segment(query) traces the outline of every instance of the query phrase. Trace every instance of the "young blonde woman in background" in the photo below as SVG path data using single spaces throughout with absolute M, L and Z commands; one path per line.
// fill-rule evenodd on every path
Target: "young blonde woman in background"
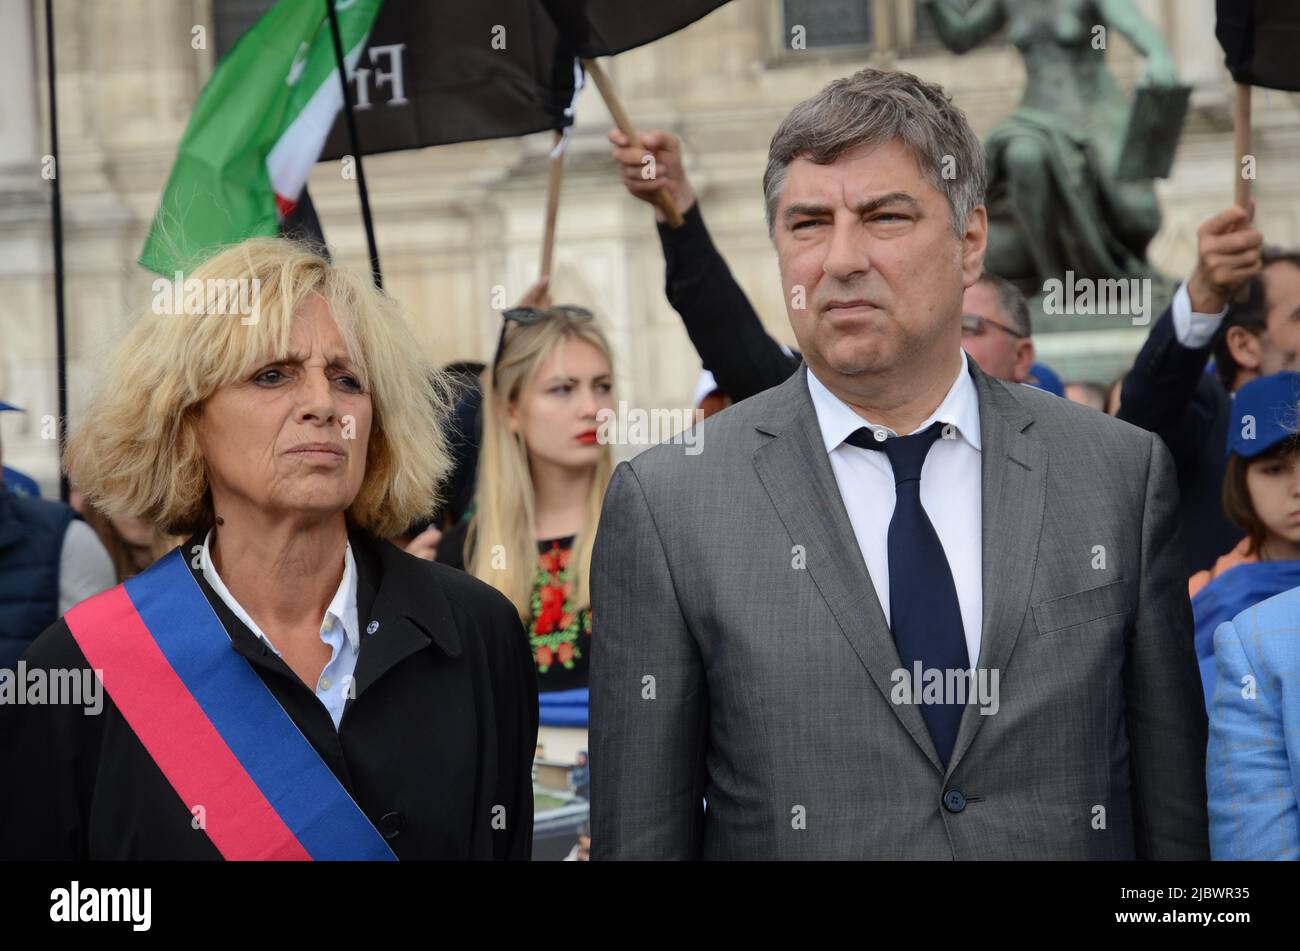
M 467 515 L 439 539 L 436 558 L 496 587 L 513 603 L 523 623 L 536 668 L 539 696 L 538 748 L 534 767 L 536 822 L 534 858 L 561 859 L 581 834 L 573 822 L 586 817 L 575 809 L 589 795 L 584 776 L 587 745 L 587 684 L 594 624 L 590 609 L 589 577 L 593 543 L 604 495 L 613 471 L 612 449 L 597 439 L 601 411 L 613 408 L 613 364 L 609 343 L 590 312 L 577 307 L 552 307 L 544 280 L 533 286 L 517 307 L 504 312 L 495 356 L 482 374 L 481 436 L 473 502 Z
M 611 446 L 597 442 L 598 413 L 613 406 L 612 358 L 609 343 L 588 312 L 577 307 L 518 307 L 505 312 L 497 355 L 484 374 L 483 430 L 473 513 L 441 538 L 436 559 L 461 568 L 499 589 L 514 603 L 527 630 L 542 694 L 586 689 L 592 629 L 588 578 L 592 546 L 603 497 L 613 468 Z M 534 298 L 541 304 L 550 302 L 541 293 Z M 577 751 L 552 751 L 566 756 Z

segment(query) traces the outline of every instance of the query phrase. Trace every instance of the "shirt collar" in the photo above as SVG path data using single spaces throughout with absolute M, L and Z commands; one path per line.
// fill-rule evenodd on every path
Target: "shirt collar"
M 345 545 L 344 564 L 344 572 L 339 587 L 326 611 L 327 618 L 332 615 L 343 628 L 349 643 L 354 651 L 360 651 L 360 637 L 357 610 L 357 571 L 350 541 Z
M 345 546 L 343 578 L 322 620 L 323 629 L 331 616 L 342 626 L 349 643 L 354 651 L 360 651 L 360 640 L 357 607 L 357 570 L 350 540 Z M 201 555 L 202 574 L 211 588 L 240 620 L 278 655 L 279 651 L 246 611 L 234 598 L 220 577 L 210 556 L 211 528 L 204 537 Z
M 953 425 L 961 437 L 978 452 L 981 448 L 980 423 L 978 395 L 969 371 L 968 358 L 963 349 L 961 353 L 962 363 L 957 377 L 938 407 L 915 431 L 920 432 L 936 421 Z M 865 426 L 873 430 L 883 430 L 890 436 L 899 435 L 893 430 L 866 420 L 830 391 L 809 367 L 807 374 L 807 386 L 813 402 L 826 451 L 830 453 L 840 446 L 853 432 Z

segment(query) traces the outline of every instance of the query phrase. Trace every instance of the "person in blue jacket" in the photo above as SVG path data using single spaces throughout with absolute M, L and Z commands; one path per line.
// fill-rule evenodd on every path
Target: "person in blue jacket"
M 1215 677 L 1214 633 L 1219 626 L 1252 605 L 1300 585 L 1300 437 L 1297 417 L 1300 404 L 1300 373 L 1286 372 L 1258 378 L 1242 386 L 1233 401 L 1227 422 L 1227 464 L 1222 489 L 1222 505 L 1226 515 L 1246 536 L 1230 551 L 1218 558 L 1212 568 L 1195 573 L 1188 581 L 1195 626 L 1195 641 L 1208 711 L 1212 699 Z
M 1236 392 L 1228 431 L 1229 464 L 1224 493 L 1225 510 L 1249 534 L 1244 543 L 1259 560 L 1243 559 L 1217 576 L 1193 600 L 1199 657 L 1213 665 L 1206 680 L 1210 719 L 1207 753 L 1207 785 L 1211 852 L 1214 859 L 1300 859 L 1300 577 L 1300 373 L 1282 373 L 1252 381 Z M 1203 641 L 1207 635 L 1207 594 L 1232 618 L 1213 626 L 1213 653 L 1204 658 Z M 1243 510 L 1242 489 L 1249 494 Z
M 1219 626 L 1214 636 L 1217 679 L 1211 708 L 1207 754 L 1207 785 L 1212 859 L 1240 859 L 1300 860 L 1300 592 L 1294 588 L 1251 607 Z

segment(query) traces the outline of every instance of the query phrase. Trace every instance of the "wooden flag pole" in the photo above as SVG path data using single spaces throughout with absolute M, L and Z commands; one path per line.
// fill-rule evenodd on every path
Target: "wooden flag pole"
M 1251 135 L 1251 85 L 1237 83 L 1234 113 L 1234 130 L 1236 169 L 1235 194 L 1235 203 L 1244 209 L 1249 210 L 1250 182 L 1243 174 L 1243 160 L 1250 151 Z
M 1243 173 L 1243 161 L 1251 148 L 1251 86 L 1247 84 L 1237 83 L 1234 107 L 1234 146 L 1236 167 L 1235 176 L 1234 200 L 1237 205 L 1248 212 L 1250 208 L 1250 181 Z M 1243 303 L 1249 298 L 1249 283 L 1239 288 L 1233 297 L 1236 302 Z
M 551 274 L 559 200 L 563 171 L 565 149 L 561 147 L 564 134 L 558 130 L 555 134 L 555 143 L 549 162 L 547 202 L 540 272 L 540 277 L 545 278 Z
M 607 76 L 596 60 L 583 58 L 581 61 L 588 74 L 592 76 L 616 124 L 626 137 L 631 145 L 639 144 L 639 137 L 634 127 L 619 101 Z M 664 213 L 670 227 L 677 228 L 682 227 L 683 219 L 666 190 L 660 186 L 654 197 L 655 203 Z

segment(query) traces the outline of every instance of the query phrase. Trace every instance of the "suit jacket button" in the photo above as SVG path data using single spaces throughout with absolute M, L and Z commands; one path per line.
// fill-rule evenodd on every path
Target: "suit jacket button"
M 944 794 L 943 801 L 944 806 L 950 813 L 959 813 L 964 810 L 967 800 L 965 796 L 960 790 L 954 789 L 950 789 Z
M 377 825 L 377 829 L 384 838 L 388 840 L 396 838 L 401 832 L 403 823 L 400 813 L 394 811 L 388 813 L 381 817 Z

